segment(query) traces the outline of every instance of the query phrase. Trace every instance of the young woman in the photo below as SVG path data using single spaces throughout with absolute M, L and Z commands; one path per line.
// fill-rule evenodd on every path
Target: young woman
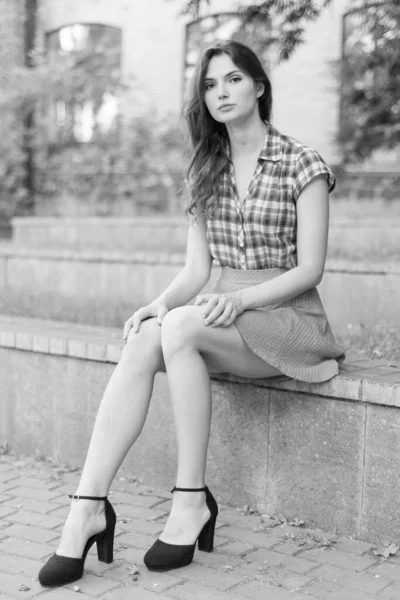
M 125 324 L 123 354 L 107 386 L 98 412 L 84 468 L 57 550 L 38 574 L 41 584 L 49 586 L 61 585 L 81 578 L 88 548 L 97 541 L 99 560 L 112 561 L 115 514 L 105 495 L 128 450 L 140 434 L 146 417 L 156 372 L 167 372 L 178 445 L 178 470 L 171 512 L 162 534 L 144 557 L 148 569 L 167 570 L 191 563 L 197 540 L 200 549 L 211 551 L 218 507 L 204 483 L 211 414 L 210 373 L 228 372 L 249 378 L 265 378 L 284 374 L 303 381 L 318 382 L 333 378 L 344 355 L 336 344 L 315 286 L 322 280 L 326 254 L 328 230 L 328 193 L 334 189 L 335 177 L 318 152 L 276 130 L 270 122 L 272 103 L 271 84 L 257 57 L 248 47 L 232 41 L 216 43 L 204 52 L 195 72 L 186 115 L 194 151 L 188 174 L 188 237 L 185 267 L 159 297 L 137 311 Z M 187 305 L 209 279 L 213 259 L 222 266 L 222 273 L 213 293 L 198 295 L 194 305 Z

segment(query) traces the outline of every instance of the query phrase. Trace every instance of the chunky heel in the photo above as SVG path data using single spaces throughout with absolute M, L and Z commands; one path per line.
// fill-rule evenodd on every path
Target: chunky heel
M 193 559 L 196 543 L 198 541 L 198 549 L 203 551 L 210 552 L 213 550 L 216 520 L 218 513 L 218 506 L 208 487 L 206 486 L 202 488 L 180 488 L 174 487 L 172 492 L 176 491 L 191 492 L 204 491 L 206 496 L 206 504 L 211 514 L 210 518 L 203 527 L 197 539 L 194 544 L 186 545 L 179 545 L 166 543 L 158 539 L 147 552 L 144 557 L 144 562 L 147 568 L 152 571 L 166 571 L 182 567 L 190 564 Z
M 111 527 L 105 534 L 102 538 L 97 540 L 97 548 L 98 560 L 107 564 L 113 563 L 113 555 L 114 537 L 115 527 Z
M 216 521 L 216 517 L 210 519 L 205 525 L 199 535 L 198 540 L 198 549 L 201 551 L 209 552 L 209 553 L 213 551 L 214 543 L 214 537 Z
M 116 518 L 116 514 L 112 506 L 107 497 L 98 497 L 75 495 L 69 495 L 70 498 L 100 501 L 104 501 L 105 507 L 106 528 L 101 532 L 90 537 L 87 541 L 81 558 L 77 558 L 54 554 L 41 569 L 38 575 L 38 579 L 42 586 L 49 587 L 55 587 L 71 583 L 81 578 L 84 571 L 84 566 L 87 554 L 91 547 L 96 543 L 98 556 L 98 560 L 108 564 L 113 561 L 113 547 Z

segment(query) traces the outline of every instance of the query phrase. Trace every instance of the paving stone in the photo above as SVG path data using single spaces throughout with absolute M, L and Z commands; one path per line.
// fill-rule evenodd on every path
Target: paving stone
M 312 569 L 316 565 L 310 560 L 306 560 L 302 558 L 284 555 L 267 549 L 260 549 L 245 556 L 247 561 L 254 561 L 264 565 L 264 564 L 275 565 L 275 566 L 279 565 L 296 573 L 305 574 Z
M 246 581 L 248 579 L 244 576 L 238 575 L 231 573 L 225 573 L 192 562 L 190 565 L 180 569 L 176 569 L 175 573 L 183 578 L 198 582 L 203 585 L 209 586 L 220 590 L 225 591 L 230 588 Z
M 129 588 L 123 588 L 114 590 L 106 595 L 102 596 L 102 600 L 158 600 L 170 600 L 168 596 L 163 594 L 156 594 L 147 590 L 141 589 L 136 585 L 132 584 Z
M 400 582 L 400 569 L 398 565 L 386 561 L 380 564 L 379 564 L 368 570 L 369 573 L 373 575 L 377 575 L 391 579 L 397 582 Z
M 400 584 L 398 583 L 394 583 L 392 584 L 382 591 L 379 597 L 384 599 L 387 600 L 399 600 L 400 596 Z
M 52 529 L 61 525 L 65 522 L 63 520 L 52 515 L 45 515 L 38 513 L 21 510 L 14 513 L 9 517 L 9 521 L 16 523 L 24 524 L 37 527 L 48 529 Z
M 57 533 L 51 530 L 36 527 L 13 523 L 1 532 L 8 537 L 17 538 L 28 541 L 40 543 L 44 544 L 56 539 L 59 537 Z
M 89 573 L 84 573 L 83 577 L 77 582 L 70 584 L 64 587 L 73 590 L 73 586 L 79 585 L 80 591 L 87 594 L 89 596 L 95 596 L 103 595 L 113 589 L 117 588 L 119 585 L 119 583 L 110 579 L 104 577 L 100 577 Z
M 305 551 L 301 553 L 301 558 L 322 563 L 324 563 L 346 568 L 355 571 L 363 571 L 377 562 L 379 559 L 370 557 L 363 557 L 347 553 L 334 550 L 315 549 L 313 550 Z
M 240 527 L 250 528 L 254 528 L 259 526 L 261 522 L 260 516 L 252 515 L 246 515 L 234 509 L 224 509 L 219 513 L 218 518 L 220 521 Z M 263 519 L 263 525 L 267 525 L 268 523 L 272 525 L 274 524 L 274 520 L 270 519 Z
M 290 592 L 287 590 L 265 583 L 253 581 L 239 587 L 234 590 L 238 595 L 257 600 L 264 600 L 268 599 L 275 600 L 311 600 L 310 597 L 300 592 Z
M 42 562 L 36 561 L 30 559 L 3 553 L 1 551 L 0 556 L 0 570 L 10 574 L 24 574 L 28 576 L 36 578 L 39 571 L 42 566 Z
M 291 591 L 299 591 L 313 581 L 313 577 L 311 573 L 309 576 L 302 575 L 289 570 L 289 569 L 271 564 L 262 564 L 254 562 L 250 562 L 241 566 L 233 572 L 242 574 L 254 579 L 273 585 L 279 585 Z
M 122 564 L 122 561 L 117 558 L 117 554 L 114 554 L 114 558 L 113 562 L 109 564 L 99 561 L 96 553 L 88 553 L 85 563 L 85 572 L 89 572 L 95 575 L 101 575 L 105 574 L 108 578 L 108 572 Z
M 358 540 L 349 539 L 343 538 L 345 539 L 338 539 L 335 544 L 335 550 L 339 551 L 346 552 L 353 554 L 358 554 L 362 555 L 370 551 L 373 546 L 372 544 Z
M 142 550 L 134 548 L 126 548 L 122 547 L 119 551 L 117 543 L 118 551 L 114 553 L 116 559 L 120 559 L 125 561 L 130 564 L 135 564 L 139 566 L 140 564 L 144 568 L 143 558 L 144 554 Z
M 216 569 L 226 570 L 227 572 L 231 569 L 236 567 L 244 562 L 245 559 L 237 556 L 228 554 L 224 554 L 220 552 L 214 551 L 211 553 L 204 552 L 197 549 L 194 556 L 193 563 L 199 564 Z
M 153 520 L 164 515 L 164 511 L 161 511 L 157 509 L 151 509 L 144 507 L 137 506 L 126 504 L 118 504 L 118 513 L 122 519 L 124 517 L 141 519 L 145 520 L 150 518 Z
M 11 597 L 16 599 L 23 598 L 31 598 L 43 590 L 41 585 L 31 577 L 20 574 L 16 577 L 10 574 L 2 572 L 0 575 L 0 589 L 8 598 Z M 19 586 L 23 584 L 28 588 L 26 591 L 18 590 Z
M 157 536 L 161 533 L 163 529 L 163 525 L 156 521 L 144 521 L 137 519 L 131 519 L 127 522 L 122 522 L 120 517 L 118 518 L 116 528 L 117 529 L 122 532 L 132 532 L 132 535 L 139 534 L 144 534 L 153 536 Z
M 15 487 L 19 487 L 30 488 L 32 487 L 40 490 L 44 488 L 48 489 L 55 483 L 33 477 L 22 477 L 18 477 L 14 479 L 12 483 Z
M 112 503 L 117 513 L 118 504 L 131 504 L 136 506 L 147 507 L 155 507 L 163 512 L 169 512 L 169 508 L 164 508 L 164 504 L 161 506 L 156 506 L 162 502 L 166 502 L 156 496 L 140 494 L 135 494 L 126 492 L 116 491 L 113 497 Z
M 0 551 L 4 553 L 8 553 L 38 560 L 42 560 L 50 554 L 52 553 L 51 548 L 46 545 L 13 538 L 8 538 L 0 541 Z
M 332 565 L 320 565 L 309 574 L 315 579 L 321 579 L 337 583 L 343 586 L 349 587 L 375 594 L 379 592 L 390 584 L 391 580 L 384 577 L 373 575 L 369 572 L 354 573 L 343 568 Z
M 17 498 L 20 497 L 24 498 L 48 501 L 53 500 L 58 497 L 59 494 L 46 490 L 40 489 L 31 488 L 33 487 L 17 486 L 12 491 L 12 495 Z
M 92 600 L 92 597 L 85 594 L 80 594 L 77 597 L 77 593 L 70 590 L 64 587 L 60 588 L 49 590 L 51 591 L 46 591 L 43 595 L 43 599 L 50 600 Z
M 4 503 L 0 504 L 0 517 L 1 519 L 12 516 L 17 510 L 17 509 L 11 506 L 6 502 L 7 503 Z
M 172 570 L 171 574 L 167 573 L 162 573 L 152 572 L 144 567 L 136 565 L 138 568 L 137 581 L 133 583 L 130 567 L 135 566 L 135 565 L 123 564 L 121 566 L 108 572 L 107 577 L 118 582 L 130 585 L 134 584 L 142 589 L 146 589 L 160 593 L 174 586 L 182 583 L 182 578 L 174 576 Z
M 254 550 L 254 546 L 242 541 L 235 541 L 237 542 L 232 542 L 224 545 L 220 550 L 224 553 L 231 554 L 240 556 L 245 554 L 253 550 Z
M 190 599 L 197 600 L 240 600 L 242 597 L 234 593 L 234 591 L 224 592 L 219 591 L 208 588 L 198 583 L 188 582 L 184 582 L 183 584 L 168 590 L 168 597 L 175 598 L 179 600 L 186 600 Z
M 274 547 L 274 552 L 275 552 L 292 556 L 300 552 L 301 552 L 302 547 L 296 544 L 297 543 L 289 542 L 285 542 Z
M 270 548 L 281 542 L 281 539 L 277 536 L 271 533 L 259 532 L 252 531 L 247 529 L 241 528 L 234 526 L 229 526 L 224 529 L 224 536 L 231 538 L 237 541 L 246 542 L 252 546 L 266 548 Z
M 5 484 L 11 483 L 13 486 L 18 478 L 9 471 L 2 471 L 4 472 L 0 472 L 0 485 L 2 486 Z
M 321 582 L 316 582 L 307 587 L 307 593 L 315 597 L 319 600 L 360 600 L 377 600 L 377 596 L 366 592 L 354 589 L 347 589 L 344 587 L 335 583 L 326 581 L 319 581 Z
M 142 549 L 147 551 L 154 542 L 155 540 L 154 536 L 146 535 L 138 533 L 129 532 L 123 534 L 118 537 L 118 544 L 121 544 L 134 547 Z
M 9 506 L 14 510 L 17 511 L 21 509 L 30 511 L 42 514 L 45 514 L 60 507 L 53 503 L 45 501 L 35 500 L 31 500 L 27 498 L 11 498 L 2 504 Z

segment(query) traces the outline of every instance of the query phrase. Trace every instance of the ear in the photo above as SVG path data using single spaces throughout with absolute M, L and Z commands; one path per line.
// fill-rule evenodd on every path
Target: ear
M 258 98 L 262 96 L 264 92 L 265 88 L 264 84 L 260 82 L 256 82 L 256 97 Z

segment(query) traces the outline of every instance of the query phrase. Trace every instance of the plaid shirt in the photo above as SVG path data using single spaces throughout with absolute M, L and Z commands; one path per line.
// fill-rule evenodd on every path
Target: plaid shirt
M 306 184 L 322 173 L 327 179 L 329 192 L 334 191 L 336 178 L 319 153 L 296 140 L 277 131 L 271 124 L 267 123 L 268 130 L 264 145 L 259 155 L 257 166 L 241 208 L 237 194 L 232 161 L 228 172 L 222 174 L 219 184 L 219 193 L 214 218 L 207 217 L 207 236 L 210 252 L 216 264 L 238 269 L 294 268 L 297 264 L 296 227 L 296 202 Z M 226 151 L 230 155 L 229 143 Z

